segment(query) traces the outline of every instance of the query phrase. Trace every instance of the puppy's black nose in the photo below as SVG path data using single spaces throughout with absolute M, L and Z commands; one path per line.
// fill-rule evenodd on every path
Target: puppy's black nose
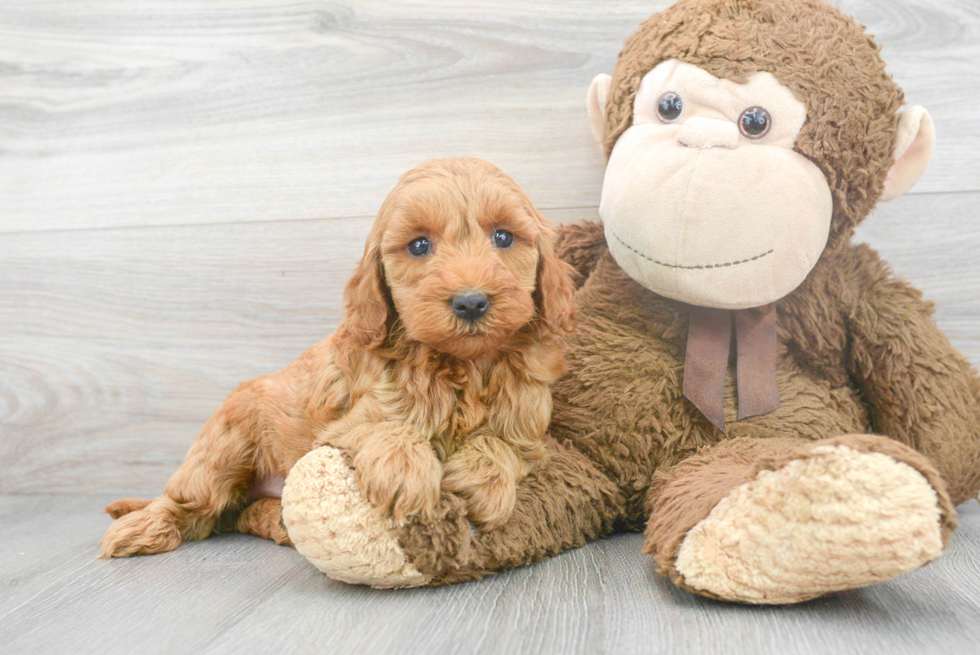
M 465 320 L 471 322 L 475 321 L 484 315 L 489 308 L 490 302 L 486 295 L 482 293 L 470 291 L 456 295 L 451 302 L 451 306 L 456 315 Z

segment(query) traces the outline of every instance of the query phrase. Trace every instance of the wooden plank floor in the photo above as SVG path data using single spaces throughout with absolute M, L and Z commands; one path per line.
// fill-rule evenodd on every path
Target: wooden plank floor
M 108 519 L 97 510 L 115 496 L 156 494 L 177 465 L 198 428 L 228 392 L 243 380 L 278 369 L 337 326 L 342 285 L 357 261 L 375 210 L 403 170 L 428 157 L 470 154 L 494 161 L 519 182 L 548 217 L 558 222 L 595 218 L 604 161 L 589 132 L 583 97 L 594 74 L 610 71 L 623 38 L 664 1 L 381 0 L 143 0 L 0 0 L 0 495 L 0 652 L 370 651 L 499 652 L 978 652 L 980 508 L 969 505 L 950 553 L 927 569 L 887 585 L 794 608 L 752 609 L 710 603 L 678 591 L 652 574 L 634 536 L 621 536 L 488 581 L 448 589 L 381 593 L 330 583 L 287 548 L 232 535 L 152 558 L 108 563 L 90 559 Z M 881 207 L 858 232 L 937 303 L 937 321 L 975 364 L 980 364 L 980 112 L 980 4 L 974 0 L 843 0 L 840 5 L 870 27 L 909 103 L 928 106 L 939 137 L 932 166 L 911 194 Z
M 647 558 L 640 556 L 642 535 L 619 535 L 532 565 L 477 582 L 436 589 L 378 591 L 331 581 L 311 567 L 295 551 L 248 535 L 223 535 L 157 556 L 112 561 L 94 560 L 92 545 L 110 520 L 92 511 L 112 497 L 104 495 L 0 496 L 0 651 L 7 653 L 286 653 L 377 654 L 394 653 L 575 655 L 601 653 L 737 653 L 794 655 L 869 653 L 903 655 L 975 653 L 980 642 L 980 608 L 976 602 L 980 576 L 980 506 L 974 501 L 962 507 L 961 528 L 949 551 L 940 560 L 903 578 L 888 583 L 795 606 L 768 608 L 718 603 L 682 592 L 654 572 Z

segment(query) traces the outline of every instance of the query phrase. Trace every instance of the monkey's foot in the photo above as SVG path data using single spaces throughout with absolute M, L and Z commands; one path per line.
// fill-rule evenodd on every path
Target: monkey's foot
M 839 443 L 815 446 L 775 470 L 760 470 L 752 480 L 732 489 L 684 536 L 674 562 L 675 580 L 684 588 L 719 599 L 759 604 L 797 603 L 829 593 L 886 581 L 915 569 L 938 557 L 944 551 L 944 542 L 955 523 L 948 513 L 953 511 L 943 490 L 933 486 L 915 467 L 880 452 L 865 452 Z
M 330 577 L 347 583 L 368 585 L 379 588 L 417 587 L 427 584 L 432 578 L 420 572 L 408 561 L 395 536 L 400 524 L 373 508 L 361 494 L 354 480 L 354 473 L 339 450 L 325 446 L 313 450 L 298 461 L 289 473 L 282 495 L 282 517 L 295 548 L 319 569 Z

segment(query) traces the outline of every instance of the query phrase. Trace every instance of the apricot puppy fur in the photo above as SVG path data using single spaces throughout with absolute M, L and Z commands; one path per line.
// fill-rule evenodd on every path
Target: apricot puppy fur
M 115 520 L 100 542 L 103 558 L 170 551 L 186 540 L 202 540 L 218 529 L 237 529 L 288 544 L 278 498 L 257 498 L 257 492 L 268 480 L 286 476 L 295 462 L 313 447 L 328 444 L 342 449 L 351 457 L 357 484 L 371 504 L 399 519 L 417 513 L 431 515 L 442 488 L 466 500 L 471 521 L 485 531 L 500 525 L 512 512 L 518 483 L 544 454 L 544 441 L 552 407 L 549 385 L 563 373 L 561 337 L 575 327 L 570 270 L 554 253 L 555 234 L 521 189 L 495 166 L 476 158 L 430 160 L 405 174 L 382 205 L 367 242 L 362 261 L 344 291 L 346 315 L 338 330 L 278 373 L 240 385 L 206 423 L 160 498 L 119 500 L 105 509 Z

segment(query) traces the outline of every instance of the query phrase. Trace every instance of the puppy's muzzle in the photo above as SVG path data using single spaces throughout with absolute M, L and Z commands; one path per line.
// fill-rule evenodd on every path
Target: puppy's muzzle
M 455 314 L 462 319 L 468 322 L 474 322 L 482 317 L 488 311 L 490 304 L 490 300 L 486 295 L 480 292 L 472 291 L 466 291 L 453 297 L 450 304 Z

